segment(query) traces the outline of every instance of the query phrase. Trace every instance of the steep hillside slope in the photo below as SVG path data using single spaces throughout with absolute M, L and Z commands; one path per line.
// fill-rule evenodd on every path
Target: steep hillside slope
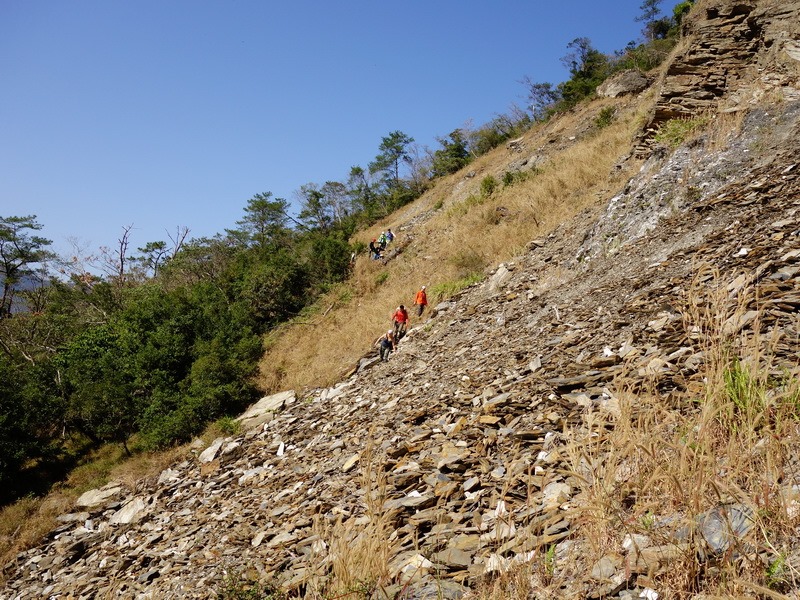
M 353 278 L 318 304 L 321 312 L 304 315 L 271 337 L 262 367 L 262 388 L 274 391 L 332 385 L 347 373 L 389 324 L 391 312 L 401 303 L 410 304 L 420 285 L 428 285 L 432 301 L 438 298 L 437 290 L 449 291 L 466 279 L 483 275 L 485 269 L 524 251 L 528 242 L 602 199 L 625 182 L 635 171 L 638 160 L 624 160 L 646 117 L 646 108 L 653 99 L 652 92 L 641 99 L 607 99 L 580 107 L 563 117 L 535 127 L 523 137 L 476 160 L 466 170 L 444 179 L 418 200 L 358 237 L 365 244 L 389 226 L 397 235 L 385 262 L 371 261 L 364 252 L 357 260 Z M 593 124 L 604 109 L 615 111 L 614 123 L 602 129 Z M 489 195 L 480 192 L 485 181 L 493 181 L 497 188 Z M 501 183 L 511 178 L 511 185 Z
M 325 389 L 271 396 L 242 421 L 248 432 L 216 442 L 136 487 L 113 485 L 86 497 L 41 544 L 2 568 L 7 581 L 0 598 L 213 598 L 225 582 L 232 598 L 256 581 L 274 581 L 291 594 L 333 598 L 611 598 L 798 597 L 800 501 L 800 319 L 800 72 L 797 51 L 800 2 L 701 1 L 687 24 L 687 41 L 650 95 L 619 102 L 618 136 L 632 147 L 637 102 L 675 103 L 676 65 L 704 49 L 710 78 L 719 52 L 708 33 L 749 22 L 738 63 L 731 64 L 714 113 L 695 114 L 697 125 L 674 150 L 655 144 L 645 160 L 606 156 L 606 182 L 562 181 L 538 196 L 526 186 L 516 207 L 506 195 L 498 225 L 528 238 L 504 246 L 486 279 L 459 292 L 413 329 L 387 364 L 364 356 L 353 374 Z M 391 226 L 412 241 L 386 268 L 399 285 L 385 302 L 390 307 L 427 277 L 425 262 L 469 245 L 469 236 L 437 219 L 445 210 L 459 210 L 465 224 L 498 213 L 495 204 L 469 201 L 481 176 L 505 172 L 546 154 L 551 165 L 569 156 L 570 149 L 599 137 L 574 119 L 526 136 L 527 150 L 478 162 L 475 177 L 458 177 L 393 218 Z M 349 340 L 343 313 L 337 322 L 344 350 L 334 369 L 346 370 L 371 340 Z M 574 198 L 563 224 L 548 196 Z M 360 317 L 381 328 L 388 319 L 376 305 Z M 388 288 L 363 284 L 362 308 Z M 374 281 L 383 265 L 361 264 L 363 282 Z M 702 78 L 689 82 L 682 96 L 704 95 Z M 522 218 L 525 199 L 537 203 L 537 220 Z M 567 136 L 553 133 L 569 122 Z

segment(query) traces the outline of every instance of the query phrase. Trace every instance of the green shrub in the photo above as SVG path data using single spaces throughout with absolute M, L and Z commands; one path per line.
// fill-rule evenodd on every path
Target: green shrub
M 431 172 L 433 177 L 439 177 L 456 172 L 468 164 L 471 158 L 467 146 L 467 139 L 465 134 L 461 129 L 457 129 L 449 134 L 448 138 L 436 138 L 442 144 L 442 148 L 434 152 L 431 163 Z
M 224 416 L 216 420 L 215 424 L 221 433 L 229 436 L 238 434 L 241 429 L 241 422 L 236 420 L 234 417 Z
M 707 123 L 707 119 L 698 117 L 696 118 L 689 118 L 671 119 L 661 124 L 654 138 L 656 142 L 666 145 L 673 149 L 676 148 L 689 138 L 694 133 L 701 128 Z
M 526 171 L 506 171 L 503 176 L 502 181 L 504 187 L 508 187 L 515 184 L 523 182 L 540 173 L 540 169 L 535 167 Z
M 375 284 L 376 286 L 380 286 L 386 282 L 388 280 L 389 276 L 389 272 L 387 271 L 382 271 L 376 276 L 375 280 Z
M 602 109 L 594 121 L 595 126 L 600 129 L 604 128 L 612 124 L 614 120 L 616 111 L 614 107 L 610 106 Z
M 471 275 L 457 280 L 442 283 L 431 286 L 430 291 L 430 296 L 434 303 L 446 300 L 456 295 L 457 293 L 470 286 L 481 281 L 482 276 L 476 272 Z
M 481 180 L 480 189 L 481 195 L 484 199 L 490 197 L 498 187 L 498 182 L 492 175 L 488 175 Z

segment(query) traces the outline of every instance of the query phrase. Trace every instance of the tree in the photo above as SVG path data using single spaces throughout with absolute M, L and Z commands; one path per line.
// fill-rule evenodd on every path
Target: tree
M 655 20 L 658 16 L 660 12 L 659 6 L 663 0 L 644 0 L 640 6 L 641 13 L 635 20 L 639 22 L 649 23 Z
M 243 271 L 238 280 L 240 289 L 237 295 L 247 305 L 248 311 L 263 327 L 272 326 L 297 314 L 308 300 L 307 291 L 309 283 L 307 270 L 299 262 L 295 254 L 281 249 Z
M 684 8 L 675 7 L 680 12 L 674 12 L 676 18 L 668 17 L 663 17 L 659 18 L 660 12 L 660 5 L 663 0 L 644 0 L 640 6 L 641 14 L 634 20 L 644 23 L 644 27 L 642 32 L 648 41 L 666 38 L 676 31 L 682 17 Z
M 108 280 L 114 285 L 118 294 L 121 293 L 121 289 L 127 284 L 128 262 L 131 258 L 127 256 L 133 224 L 122 227 L 122 233 L 115 247 L 101 246 L 99 257 L 91 257 L 90 264 L 100 269 L 108 276 Z
M 382 138 L 382 142 L 379 148 L 380 153 L 376 157 L 374 161 L 369 164 L 370 173 L 375 174 L 382 173 L 385 181 L 390 188 L 399 186 L 400 182 L 400 178 L 399 171 L 401 162 L 409 162 L 410 158 L 407 149 L 414 139 L 399 131 L 395 131 Z
M 141 395 L 136 393 L 131 372 L 130 356 L 123 342 L 120 330 L 115 325 L 105 324 L 85 331 L 69 343 L 56 359 L 61 374 L 62 394 L 68 399 L 67 416 L 68 423 L 95 443 L 111 441 L 120 443 L 129 455 L 127 441 L 137 429 L 136 420 L 141 411 Z
M 327 181 L 322 187 L 320 191 L 323 193 L 334 224 L 340 227 L 351 214 L 348 189 L 343 183 L 335 181 Z
M 166 242 L 162 241 L 157 241 L 153 242 L 149 242 L 143 247 L 137 249 L 141 256 L 131 258 L 140 264 L 145 271 L 149 271 L 153 276 L 157 275 L 159 268 L 166 259 L 169 252 Z
M 243 219 L 235 223 L 241 227 L 237 230 L 225 230 L 228 234 L 246 245 L 255 247 L 261 251 L 266 251 L 271 247 L 283 245 L 287 241 L 289 232 L 287 225 L 289 218 L 287 214 L 288 203 L 285 199 L 279 198 L 272 199 L 272 192 L 267 192 L 256 195 L 248 201 Z
M 184 226 L 178 226 L 174 236 L 167 231 L 167 235 L 172 245 L 170 247 L 165 241 L 159 241 L 149 242 L 143 247 L 137 249 L 142 255 L 129 259 L 138 263 L 145 272 L 150 272 L 153 277 L 157 276 L 159 270 L 165 262 L 175 257 L 180 251 L 184 244 L 189 232 L 189 228 Z
M 466 137 L 461 129 L 456 129 L 446 138 L 437 138 L 437 141 L 442 145 L 441 149 L 434 151 L 432 159 L 432 176 L 438 177 L 456 172 L 469 163 L 470 154 L 468 150 Z
M 350 204 L 355 210 L 367 213 L 371 211 L 374 206 L 376 198 L 372 188 L 372 184 L 368 177 L 369 173 L 359 166 L 352 166 L 349 175 L 348 180 L 346 185 L 350 199 Z
M 42 266 L 56 256 L 45 248 L 53 242 L 42 237 L 29 233 L 41 230 L 43 226 L 37 222 L 35 215 L 20 217 L 16 216 L 8 217 L 0 217 L 0 278 L 2 278 L 3 291 L 0 300 L 0 319 L 11 314 L 13 300 L 18 285 L 22 283 L 25 277 L 32 275 L 34 265 Z
M 25 403 L 23 397 L 23 390 L 19 380 L 24 371 L 0 354 L 0 485 L 7 486 L 24 462 L 33 454 L 32 437 L 26 423 Z
M 563 102 L 568 107 L 573 106 L 583 99 L 592 95 L 597 87 L 607 76 L 609 69 L 609 61 L 608 57 L 593 47 L 589 38 L 582 37 L 574 39 L 567 47 L 571 51 L 562 58 L 562 62 L 569 70 L 571 77 L 568 81 L 562 82 L 557 88 Z
M 694 0 L 686 0 L 681 2 L 674 6 L 673 11 L 673 17 L 674 23 L 676 28 L 679 28 L 684 18 L 689 12 L 694 4 Z
M 528 89 L 527 99 L 529 111 L 535 121 L 540 121 L 546 119 L 553 108 L 561 98 L 559 91 L 549 82 L 533 82 L 530 77 L 526 76 L 522 82 Z
M 330 205 L 327 203 L 325 193 L 320 190 L 318 185 L 314 183 L 303 184 L 297 194 L 301 207 L 301 209 L 298 216 L 301 222 L 310 228 L 326 231 L 332 226 L 333 220 L 333 216 Z
M 467 133 L 469 153 L 474 157 L 481 156 L 510 138 L 520 134 L 531 125 L 531 117 L 526 111 L 512 104 L 508 113 L 498 114 L 489 122 Z

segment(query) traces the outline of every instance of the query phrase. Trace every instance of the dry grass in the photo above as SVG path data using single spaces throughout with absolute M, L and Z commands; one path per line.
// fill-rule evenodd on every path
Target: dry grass
M 0 560 L 4 566 L 14 560 L 18 553 L 39 543 L 45 534 L 54 528 L 57 516 L 69 511 L 74 502 L 74 498 L 60 493 L 52 493 L 44 499 L 40 498 L 27 497 L 0 509 Z M 0 575 L 0 583 L 4 579 Z
M 481 181 L 489 175 L 501 183 L 509 162 L 509 151 L 503 146 L 476 160 L 462 172 L 439 180 L 434 188 L 387 219 L 355 237 L 365 243 L 390 226 L 397 235 L 396 244 L 411 240 L 399 257 L 385 265 L 364 255 L 358 259 L 351 282 L 318 301 L 319 312 L 311 318 L 301 317 L 269 335 L 258 384 L 268 392 L 329 386 L 342 378 L 370 348 L 374 340 L 390 325 L 390 317 L 397 304 L 412 304 L 415 292 L 422 284 L 438 290 L 452 289 L 450 284 L 483 274 L 485 268 L 519 255 L 531 239 L 544 235 L 588 206 L 592 206 L 618 188 L 630 172 L 613 168 L 630 149 L 632 138 L 644 119 L 631 105 L 619 103 L 618 118 L 609 126 L 598 130 L 592 125 L 597 113 L 612 101 L 598 101 L 546 124 L 534 127 L 525 137 L 526 154 L 513 155 L 515 161 L 527 155 L 538 159 L 539 167 L 523 180 L 505 187 L 500 183 L 490 197 L 481 197 Z M 442 298 L 432 297 L 432 304 Z
M 727 111 L 721 111 L 709 116 L 707 131 L 708 139 L 707 152 L 712 153 L 717 152 L 729 147 L 731 141 L 740 134 L 748 111 L 741 109 L 734 108 Z
M 119 445 L 107 445 L 100 448 L 83 460 L 81 465 L 72 470 L 68 478 L 44 497 L 26 497 L 0 509 L 0 565 L 14 560 L 17 554 L 40 543 L 45 535 L 57 526 L 57 517 L 63 514 L 78 511 L 74 501 L 85 491 L 102 486 L 110 481 L 116 481 L 133 490 L 142 480 L 158 474 L 187 451 L 184 446 L 158 452 L 144 452 L 128 457 Z
M 685 332 L 701 349 L 705 357 L 700 387 L 680 397 L 660 395 L 655 388 L 641 390 L 633 377 L 616 382 L 620 410 L 617 415 L 591 415 L 580 430 L 568 432 L 572 442 L 564 449 L 575 480 L 581 482 L 579 493 L 573 499 L 573 520 L 579 524 L 580 538 L 592 544 L 583 548 L 586 571 L 606 553 L 622 555 L 624 536 L 641 535 L 674 554 L 670 560 L 639 570 L 643 579 L 659 592 L 659 598 L 688 598 L 701 591 L 708 597 L 750 597 L 783 598 L 782 592 L 800 582 L 799 557 L 791 554 L 800 520 L 800 497 L 784 493 L 799 476 L 800 392 L 796 365 L 774 365 L 775 335 L 761 331 L 758 316 L 746 330 L 736 326 L 758 301 L 752 286 L 733 294 L 716 272 L 700 269 L 683 306 Z M 752 511 L 753 527 L 747 534 L 730 537 L 732 546 L 716 557 L 698 531 L 698 517 L 720 506 L 735 506 Z M 539 586 L 533 596 L 517 595 L 517 591 L 542 585 L 542 574 L 530 565 L 489 583 L 477 597 L 488 600 L 512 597 L 544 597 Z M 690 533 L 683 543 L 676 543 L 675 532 L 681 528 Z M 635 553 L 628 555 L 628 567 L 635 572 Z
M 326 598 L 345 598 L 390 597 L 384 590 L 390 579 L 390 559 L 394 554 L 396 544 L 389 538 L 393 530 L 391 515 L 384 510 L 383 506 L 388 497 L 386 490 L 386 469 L 375 463 L 372 448 L 367 448 L 359 461 L 362 465 L 360 490 L 363 495 L 363 514 L 353 516 L 346 520 L 341 517 L 332 522 L 320 517 L 314 523 L 314 533 L 317 539 L 312 547 L 318 558 L 315 562 L 317 571 L 308 578 L 302 590 L 302 597 L 311 600 Z

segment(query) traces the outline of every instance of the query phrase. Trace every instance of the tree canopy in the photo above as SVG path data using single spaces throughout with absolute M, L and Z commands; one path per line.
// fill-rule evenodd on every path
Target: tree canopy
M 46 249 L 52 241 L 32 233 L 42 229 L 42 225 L 36 221 L 36 215 L 22 216 L 0 217 L 0 278 L 2 282 L 3 289 L 0 301 L 0 319 L 11 314 L 15 292 L 22 283 L 24 278 L 33 274 L 35 266 L 41 267 L 49 260 L 54 259 L 54 254 Z

